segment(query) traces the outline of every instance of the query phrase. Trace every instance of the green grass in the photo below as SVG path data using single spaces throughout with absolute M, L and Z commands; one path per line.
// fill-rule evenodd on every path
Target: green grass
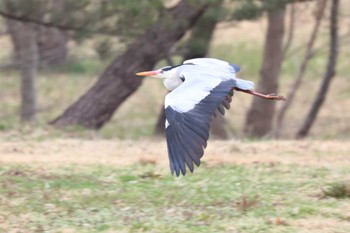
M 301 220 L 318 218 L 322 224 L 322 219 L 336 221 L 341 224 L 332 227 L 346 232 L 350 228 L 346 221 L 349 216 L 342 208 L 349 200 L 347 199 L 321 198 L 321 187 L 334 178 L 349 174 L 350 168 L 335 169 L 275 164 L 252 164 L 243 166 L 233 165 L 210 167 L 202 166 L 194 175 L 178 178 L 173 177 L 155 165 L 136 165 L 120 168 L 104 166 L 90 166 L 74 165 L 55 168 L 35 167 L 19 165 L 10 165 L 2 166 L 0 172 L 0 221 L 0 230 L 6 232 L 12 228 L 28 232 L 39 232 L 43 231 L 58 232 L 70 231 L 77 232 L 272 232 L 302 232 L 303 227 L 295 223 Z

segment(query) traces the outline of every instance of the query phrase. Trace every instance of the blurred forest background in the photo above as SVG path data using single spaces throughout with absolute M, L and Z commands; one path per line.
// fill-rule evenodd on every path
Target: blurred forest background
M 258 90 L 267 93 L 278 93 L 287 96 L 287 102 L 271 102 L 236 93 L 232 106 L 225 118 L 214 119 L 212 138 L 301 138 L 308 136 L 315 138 L 350 138 L 350 113 L 344 109 L 349 105 L 349 57 L 350 19 L 347 11 L 350 7 L 348 0 L 341 2 L 341 6 L 331 8 L 332 0 L 285 0 L 257 1 L 253 0 L 199 1 L 170 1 L 150 0 L 146 1 L 40 0 L 3 0 L 0 4 L 0 87 L 0 131 L 6 137 L 29 135 L 44 137 L 51 135 L 91 136 L 91 129 L 99 131 L 92 134 L 105 138 L 118 138 L 135 139 L 162 133 L 164 129 L 163 98 L 166 92 L 160 81 L 135 77 L 133 73 L 169 64 L 177 64 L 192 57 L 214 57 L 241 65 L 239 77 L 254 81 Z
M 350 75 L 350 0 L 0 0 L 0 232 L 214 232 L 269 232 L 309 233 L 350 232 Z M 164 128 L 163 102 L 166 91 L 161 80 L 136 77 L 134 73 L 181 62 L 193 57 L 213 57 L 241 65 L 239 77 L 254 81 L 259 92 L 283 94 L 288 101 L 268 101 L 237 92 L 226 115 L 213 120 L 211 139 L 229 139 L 209 141 L 200 167 L 192 174 L 177 178 L 170 175 L 166 143 L 162 135 Z

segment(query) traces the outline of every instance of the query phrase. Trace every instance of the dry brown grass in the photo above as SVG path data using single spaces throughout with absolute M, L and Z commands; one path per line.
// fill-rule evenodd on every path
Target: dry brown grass
M 12 142 L 0 141 L 0 163 L 14 163 L 29 164 L 44 163 L 51 166 L 58 166 L 70 164 L 95 164 L 121 166 L 137 163 L 154 163 L 164 166 L 168 166 L 168 160 L 165 139 L 160 139 L 131 141 L 127 140 L 90 140 L 68 139 L 55 139 L 44 141 L 16 141 Z M 228 141 L 210 141 L 204 157 L 209 166 L 216 166 L 229 163 L 238 164 L 266 163 L 272 165 L 277 163 L 284 164 L 295 164 L 303 166 L 323 166 L 327 167 L 342 166 L 350 166 L 350 143 L 346 141 L 276 141 L 254 142 Z
M 331 218 L 316 218 L 312 217 L 314 218 L 308 218 L 296 220 L 290 223 L 293 225 L 299 227 L 299 229 L 304 229 L 300 231 L 297 232 L 303 233 L 307 233 L 311 232 L 315 233 L 319 233 L 330 232 L 328 233 L 335 232 L 344 233 L 348 232 L 346 228 L 350 228 L 350 222 L 347 223 L 343 221 L 338 220 Z

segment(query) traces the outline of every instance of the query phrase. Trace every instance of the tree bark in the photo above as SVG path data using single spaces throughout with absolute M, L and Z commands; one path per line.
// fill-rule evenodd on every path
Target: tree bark
M 332 79 L 336 73 L 335 69 L 337 60 L 338 52 L 338 20 L 339 4 L 339 0 L 332 0 L 331 12 L 330 21 L 330 43 L 328 61 L 327 69 L 324 75 L 322 83 L 316 97 L 306 118 L 303 124 L 297 133 L 295 137 L 299 139 L 307 136 L 313 124 L 316 119 L 317 115 L 325 100 Z
M 195 6 L 188 1 L 183 0 L 175 7 L 171 9 L 161 17 L 159 21 L 128 47 L 127 51 L 120 57 L 116 58 L 100 77 L 93 87 L 82 96 L 61 115 L 51 122 L 56 126 L 79 125 L 87 128 L 98 129 L 104 125 L 112 116 L 117 109 L 142 83 L 142 78 L 134 76 L 135 72 L 150 69 L 162 58 L 163 58 L 176 41 L 178 41 L 201 15 L 206 7 L 206 5 L 200 3 Z
M 40 26 L 36 26 L 35 29 L 35 40 L 37 44 L 38 56 L 38 67 L 42 68 L 54 65 L 58 65 L 65 62 L 68 54 L 68 42 L 69 38 L 68 33 L 59 30 L 59 29 Z M 21 61 L 17 53 L 14 53 L 11 64 L 0 65 L 0 70 L 8 70 L 19 69 Z
M 308 63 L 312 56 L 312 52 L 315 40 L 320 26 L 327 0 L 322 0 L 319 4 L 317 13 L 316 17 L 316 21 L 306 48 L 306 50 L 303 58 L 302 63 L 298 70 L 298 72 L 296 76 L 296 78 L 290 89 L 285 101 L 277 115 L 277 117 L 275 131 L 276 136 L 279 137 L 280 134 L 283 126 L 283 120 L 286 113 L 293 101 L 297 91 L 302 83 L 302 82 Z
M 65 62 L 67 57 L 68 51 L 68 47 L 67 47 L 69 36 L 68 38 L 68 33 L 55 28 L 50 28 L 41 26 L 37 26 L 37 40 L 39 55 L 40 63 L 40 67 L 44 67 L 49 66 L 61 64 Z
M 213 33 L 219 18 L 218 14 L 220 10 L 222 1 L 217 1 L 215 5 L 214 5 L 203 14 L 197 21 L 192 30 L 191 35 L 186 44 L 185 52 L 183 57 L 183 61 L 190 59 L 195 58 L 205 57 L 208 52 Z M 212 132 L 216 138 L 223 139 L 227 139 L 229 135 L 225 128 L 226 122 L 222 116 L 218 116 L 218 118 L 215 118 L 212 123 Z M 165 130 L 165 117 L 164 106 L 162 106 L 156 125 L 155 130 L 155 134 L 164 134 Z
M 39 67 L 44 67 L 63 63 L 66 59 L 68 52 L 68 48 L 67 46 L 69 37 L 67 31 L 60 30 L 54 27 L 50 27 L 41 25 L 36 23 L 30 23 L 30 20 L 28 21 L 24 19 L 14 17 L 13 21 L 25 23 L 23 24 L 28 25 L 32 25 L 31 27 L 35 32 L 37 46 L 39 58 Z M 43 21 L 44 16 L 49 12 L 48 5 L 52 5 L 51 7 L 57 12 L 64 13 L 64 0 L 56 0 L 48 3 L 43 2 L 38 5 L 36 12 L 27 12 L 32 18 L 36 18 Z M 26 11 L 26 5 L 16 5 L 15 3 L 11 4 L 11 0 L 5 1 L 6 11 L 18 16 L 18 12 Z M 19 68 L 20 61 L 16 54 L 14 54 L 13 59 L 14 68 Z M 7 16 L 5 13 L 4 17 L 11 21 L 11 16 Z
M 39 64 L 41 68 L 48 66 L 57 65 L 61 64 L 65 62 L 68 54 L 68 46 L 69 36 L 68 31 L 61 30 L 57 28 L 52 27 L 48 27 L 40 25 L 37 25 L 37 39 L 39 54 L 40 63 Z M 43 19 L 45 14 L 51 6 L 56 12 L 60 12 L 64 18 L 65 12 L 65 0 L 54 0 L 56 1 L 44 3 L 42 7 L 42 11 L 39 18 Z
M 32 25 L 14 21 L 12 20 L 7 20 L 8 27 L 12 42 L 13 42 L 16 56 L 18 58 L 21 77 L 21 107 L 20 114 L 22 122 L 30 122 L 35 120 L 36 108 L 36 80 L 38 60 L 38 50 L 37 46 L 35 30 Z
M 268 11 L 268 26 L 265 41 L 265 45 L 263 57 L 262 66 L 260 73 L 260 77 L 257 89 L 259 92 L 266 93 L 277 93 L 278 87 L 278 82 L 283 56 L 283 47 L 282 49 L 284 30 L 285 7 L 282 3 L 276 9 Z M 275 101 L 271 101 L 259 98 L 255 98 L 250 109 L 247 114 L 244 132 L 247 136 L 254 137 L 262 137 L 266 135 L 271 131 L 275 107 Z

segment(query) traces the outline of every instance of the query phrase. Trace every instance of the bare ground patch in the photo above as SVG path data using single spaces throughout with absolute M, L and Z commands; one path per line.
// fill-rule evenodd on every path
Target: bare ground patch
M 349 232 L 350 228 L 350 222 L 345 220 L 343 221 L 332 218 L 321 218 L 314 217 L 310 218 L 300 219 L 291 223 L 291 225 L 294 225 L 303 230 L 302 230 L 298 232 L 304 233 L 309 232 L 323 232 L 335 232 L 344 233 Z
M 116 140 L 89 140 L 67 139 L 55 139 L 44 141 L 24 141 L 8 142 L 4 141 L 0 142 L 0 163 L 18 163 L 25 164 L 44 163 L 47 165 L 57 166 L 71 164 L 105 164 L 116 166 L 122 166 L 137 163 L 155 163 L 164 166 L 168 166 L 168 159 L 166 145 L 163 139 L 130 141 Z M 350 165 L 350 143 L 346 141 L 275 141 L 253 142 L 229 141 L 210 141 L 203 160 L 207 162 L 209 166 L 219 165 L 229 163 L 239 164 L 266 163 L 296 164 L 306 166 L 324 166 L 328 167 L 337 166 L 346 166 Z

